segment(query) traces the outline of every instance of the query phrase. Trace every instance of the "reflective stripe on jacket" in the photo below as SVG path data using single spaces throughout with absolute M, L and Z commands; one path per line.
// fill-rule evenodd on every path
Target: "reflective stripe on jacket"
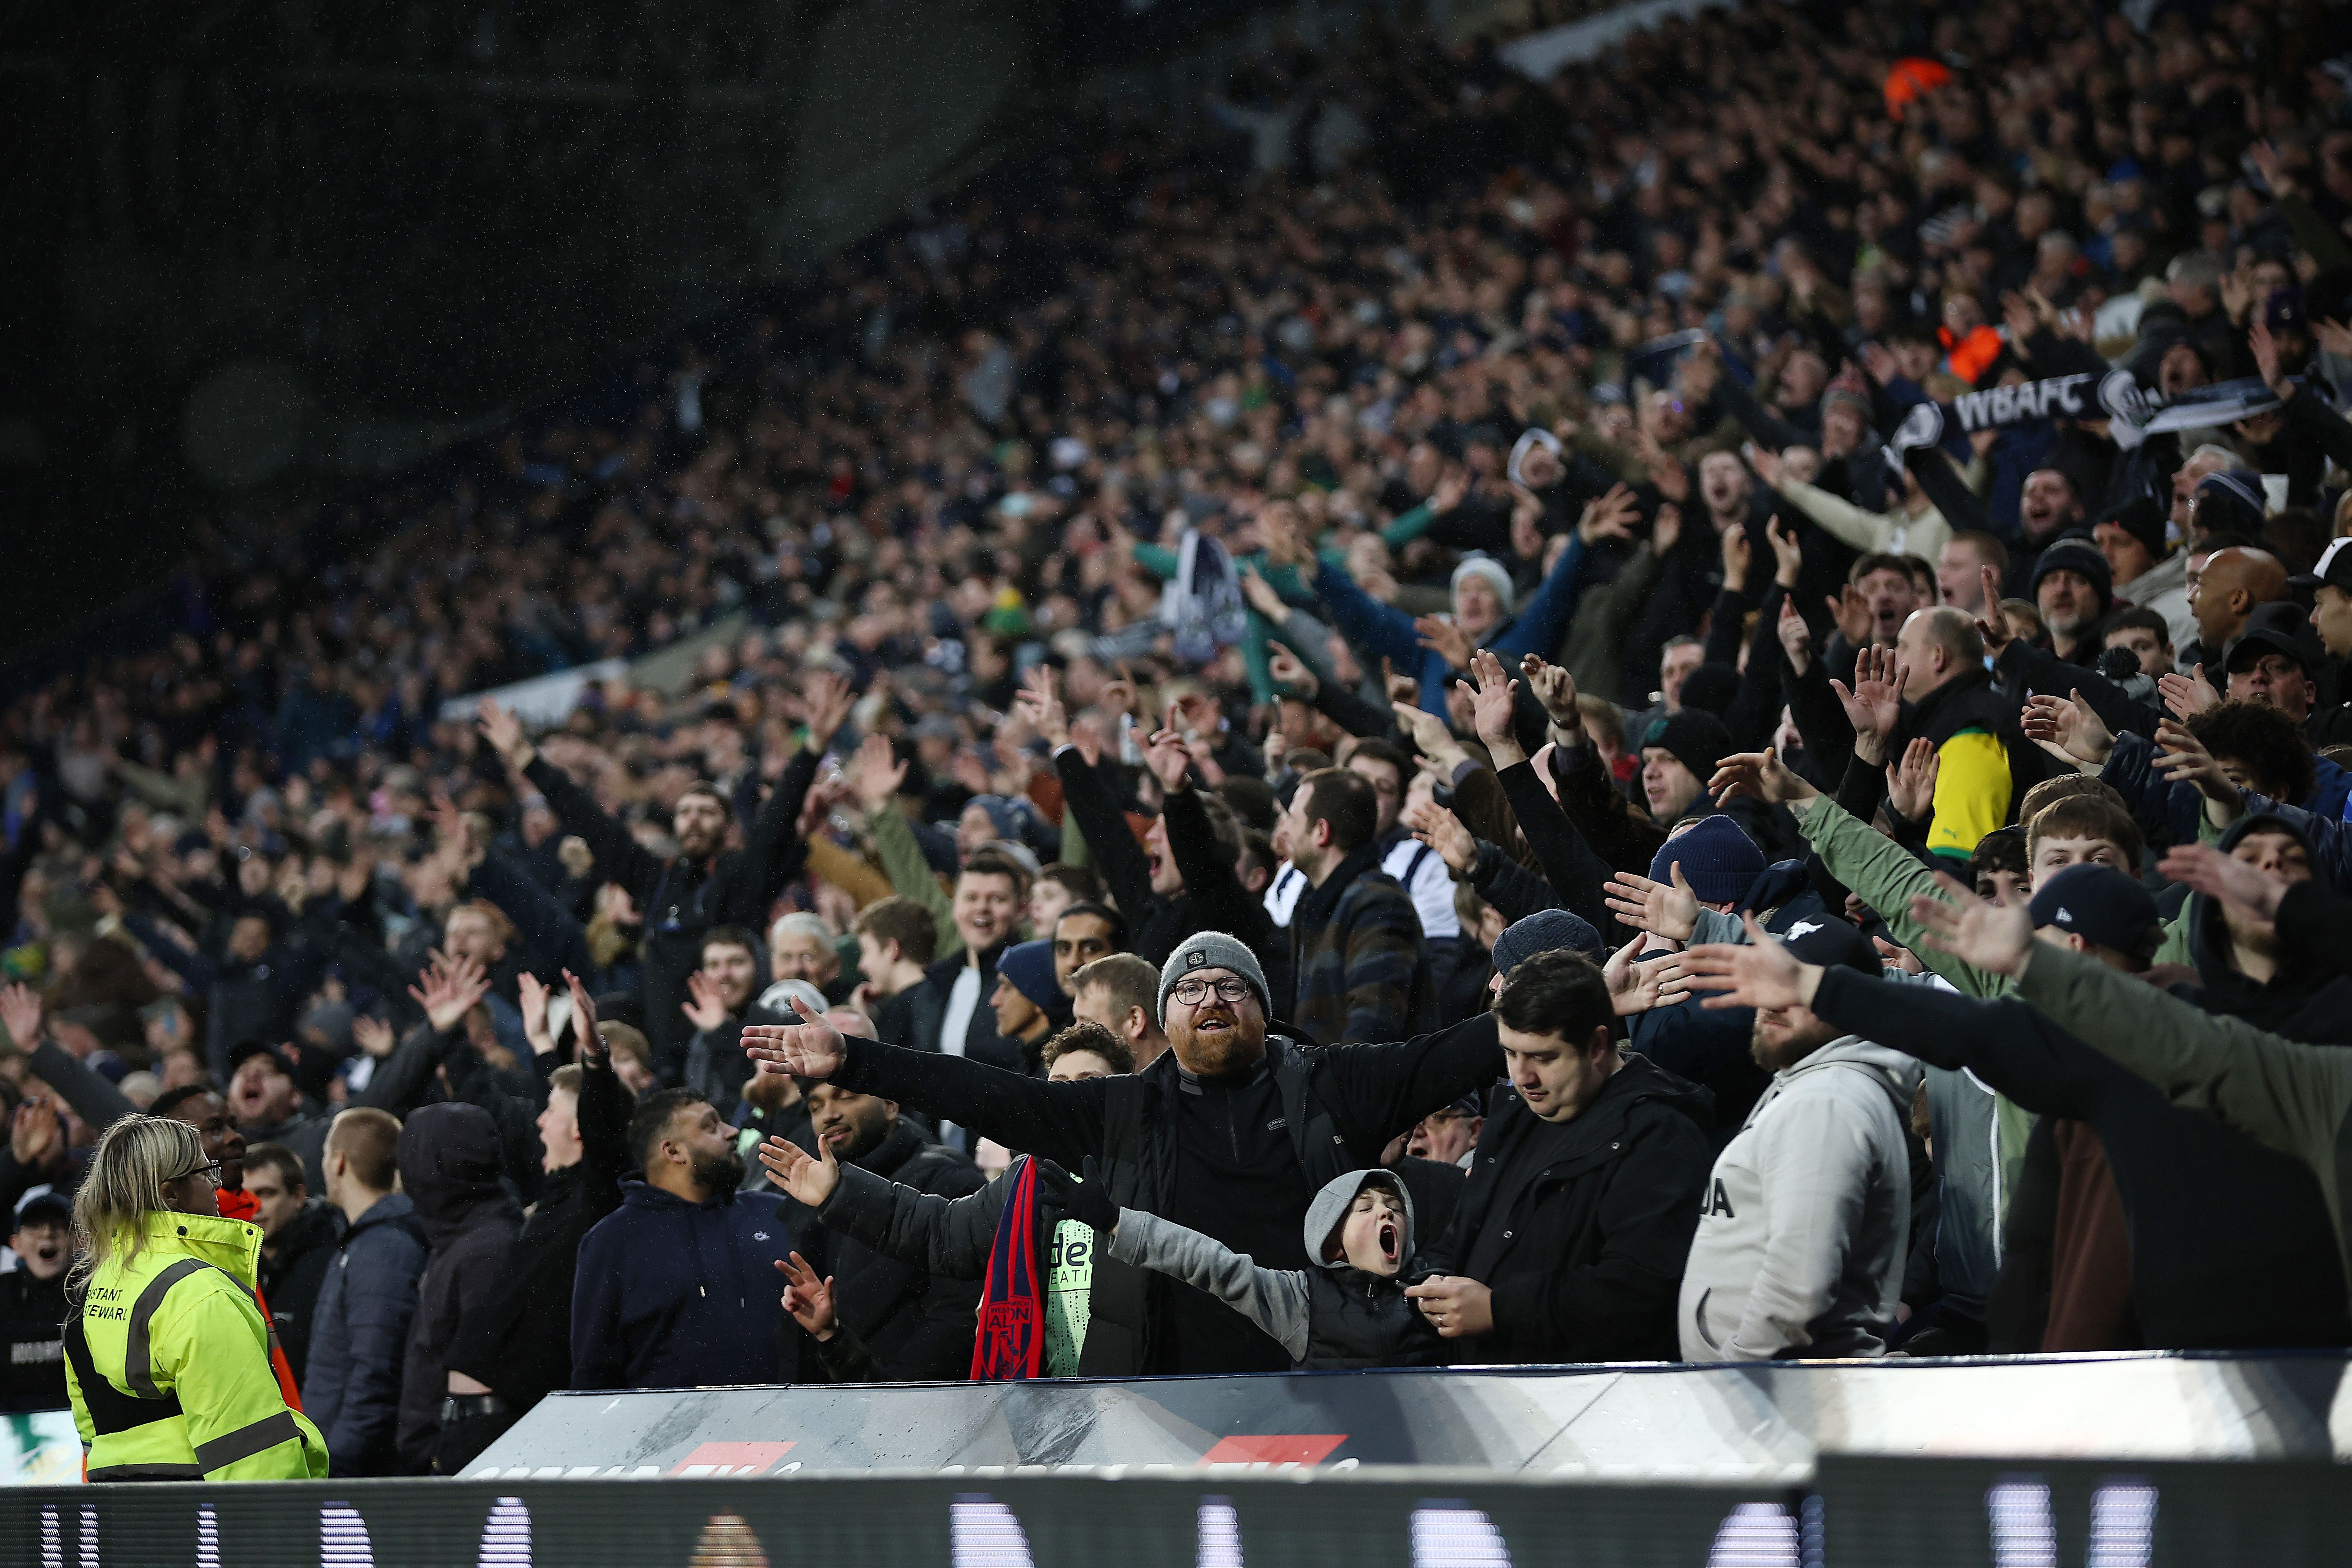
M 327 1475 L 327 1448 L 314 1425 L 289 1405 L 270 1363 L 270 1330 L 253 1293 L 262 1232 L 243 1221 L 173 1213 L 142 1215 L 134 1237 L 122 1237 L 93 1274 L 66 1325 L 67 1378 L 90 1480 L 318 1479 Z

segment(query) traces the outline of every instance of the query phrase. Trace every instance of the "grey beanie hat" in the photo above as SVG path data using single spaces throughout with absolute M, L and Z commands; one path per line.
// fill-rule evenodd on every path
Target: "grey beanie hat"
M 1464 559 L 1456 567 L 1450 579 L 1449 592 L 1459 587 L 1464 579 L 1474 575 L 1485 578 L 1496 594 L 1506 616 L 1515 612 L 1516 589 L 1509 570 L 1500 562 L 1482 554 L 1473 554 Z
M 1164 1026 L 1169 994 L 1181 978 L 1196 969 L 1227 968 L 1244 980 L 1255 993 L 1263 1012 L 1270 1018 L 1273 1013 L 1266 980 L 1255 953 L 1247 945 L 1227 933 L 1202 931 L 1182 939 L 1163 965 L 1157 997 L 1158 1021 Z

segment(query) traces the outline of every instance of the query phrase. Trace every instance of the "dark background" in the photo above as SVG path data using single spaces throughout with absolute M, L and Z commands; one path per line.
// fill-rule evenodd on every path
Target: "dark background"
M 299 511 L 614 368 L 619 356 L 817 258 L 1052 132 L 1078 58 L 1116 59 L 1234 7 L 1218 0 L 1161 0 L 1129 22 L 1112 0 L 178 0 L 0 7 L 0 524 L 13 603 L 0 621 L 0 668 L 118 605 L 152 595 L 174 564 L 257 519 Z

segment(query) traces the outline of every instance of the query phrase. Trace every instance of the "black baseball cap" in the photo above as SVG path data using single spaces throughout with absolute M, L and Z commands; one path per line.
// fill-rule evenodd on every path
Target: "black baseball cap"
M 2309 591 L 2324 584 L 2352 594 L 2352 536 L 2332 540 L 2310 573 L 2298 574 L 2287 579 L 2291 585 Z
M 2249 614 L 2242 629 L 2225 643 L 2222 664 L 2226 672 L 2234 673 L 2251 665 L 2263 654 L 2273 651 L 2296 661 L 2308 674 L 2322 668 L 2323 658 L 2305 611 L 2295 604 L 2281 601 L 2256 605 Z
M 2153 897 L 2142 883 L 2114 868 L 2093 862 L 2069 866 L 2048 878 L 2032 896 L 2028 909 L 2036 928 L 2049 926 L 2077 934 L 2091 943 L 2126 952 L 2133 952 L 2161 918 Z
M 1882 972 L 1883 963 L 1868 937 L 1858 928 L 1843 918 L 1823 914 L 1797 919 L 1779 936 L 1783 947 L 1801 963 L 1824 967 L 1848 966 L 1874 977 Z
M 243 1062 L 256 1056 L 266 1056 L 278 1070 L 290 1079 L 297 1077 L 294 1065 L 278 1047 L 258 1038 L 249 1037 L 237 1042 L 230 1048 L 227 1058 L 227 1070 L 232 1077 Z
M 15 1209 L 14 1228 L 20 1229 L 28 1225 L 47 1222 L 71 1226 L 73 1215 L 73 1206 L 69 1197 L 51 1189 L 35 1192 L 23 1199 Z

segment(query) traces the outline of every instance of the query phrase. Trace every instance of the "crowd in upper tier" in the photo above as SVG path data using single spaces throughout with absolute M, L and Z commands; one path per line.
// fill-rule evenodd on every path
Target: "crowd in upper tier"
M 2335 1143 L 2352 1095 L 2352 39 L 2332 8 L 2062 4 L 1912 10 L 1761 4 L 1668 25 L 1536 81 L 1496 49 L 1373 32 L 1330 54 L 1276 49 L 1223 83 L 1202 141 L 1105 116 L 1047 158 L 973 187 L 634 373 L 616 422 L 538 418 L 315 520 L 208 542 L 178 636 L 48 679 L 0 711 L 11 1269 L 0 1275 L 13 1405 L 61 1405 L 71 1199 L 98 1134 L 133 1110 L 190 1121 L 222 1170 L 221 1213 L 264 1229 L 257 1283 L 337 1474 L 454 1472 L 548 1391 L 710 1383 L 1248 1371 L 1371 1364 L 2345 1344 L 2350 1331 Z M 480 692 L 703 637 L 685 685 L 599 679 L 560 713 Z

